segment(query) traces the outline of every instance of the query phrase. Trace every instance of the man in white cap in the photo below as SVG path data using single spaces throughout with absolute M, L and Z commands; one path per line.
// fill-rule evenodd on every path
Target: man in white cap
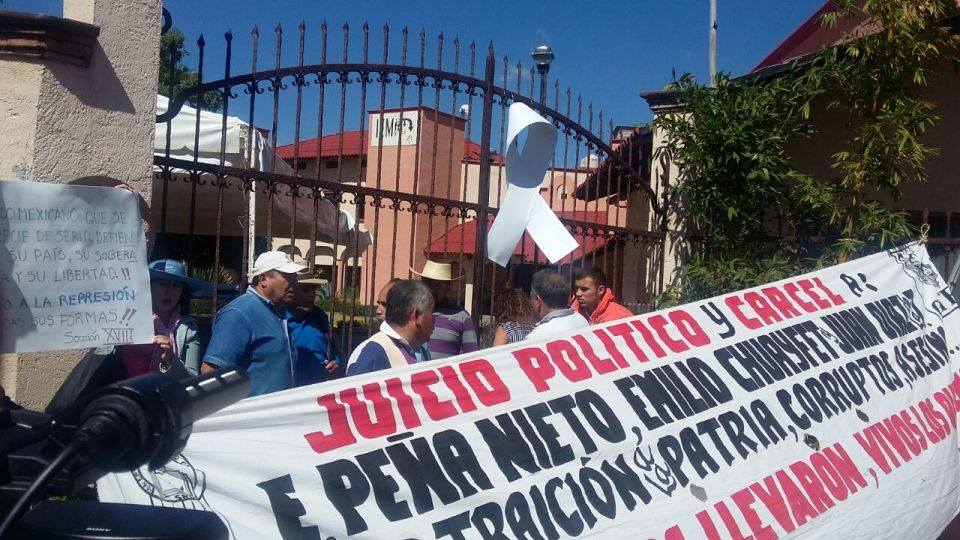
M 434 311 L 435 324 L 433 332 L 427 345 L 432 359 L 440 359 L 466 353 L 477 351 L 479 346 L 476 330 L 471 315 L 449 298 L 451 283 L 461 277 L 453 277 L 451 264 L 426 260 L 422 272 L 413 271 L 419 275 L 422 281 L 433 293 L 435 305 Z
M 205 355 L 201 373 L 225 366 L 235 366 L 244 369 L 250 377 L 250 396 L 262 395 L 295 387 L 296 349 L 292 346 L 285 318 L 285 308 L 294 298 L 298 272 L 303 271 L 306 267 L 293 261 L 286 253 L 271 250 L 258 256 L 250 274 L 251 284 L 247 291 L 220 310 L 215 318 L 211 340 Z

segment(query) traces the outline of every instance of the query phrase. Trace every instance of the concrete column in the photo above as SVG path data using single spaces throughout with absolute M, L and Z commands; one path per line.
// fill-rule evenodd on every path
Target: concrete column
M 87 176 L 107 176 L 125 181 L 139 191 L 148 201 L 151 193 L 153 141 L 155 126 L 161 9 L 160 0 L 64 0 L 64 17 L 100 27 L 99 46 L 94 49 L 89 68 L 49 62 L 45 71 L 39 101 L 33 179 L 63 182 Z
M 608 278 L 612 278 L 615 272 L 620 272 L 619 289 L 615 292 L 622 302 L 639 304 L 639 310 L 649 311 L 652 296 L 658 292 L 656 279 L 658 272 L 652 272 L 651 268 L 659 268 L 660 253 L 654 246 L 628 241 L 622 247 L 621 264 L 619 269 L 611 269 Z M 652 218 L 653 214 L 650 202 L 643 192 L 634 189 L 628 193 L 625 217 L 625 226 L 630 229 L 656 231 L 660 230 Z
M 43 69 L 42 65 L 14 60 L 7 60 L 0 56 L 0 126 L 5 134 L 5 143 L 0 148 L 0 179 L 27 179 L 32 168 L 38 112 L 36 106 L 39 100 Z
M 0 179 L 67 183 L 89 176 L 106 176 L 130 184 L 149 202 L 152 180 L 152 161 L 161 17 L 161 0 L 64 0 L 64 18 L 99 27 L 99 37 L 92 28 L 53 17 L 27 16 L 15 22 L 34 34 L 38 28 L 52 37 L 31 50 L 0 42 L 0 133 L 4 133 L 4 143 L 0 148 Z M 0 383 L 16 401 L 30 408 L 43 408 L 84 351 L 59 352 L 6 355 L 0 359 Z M 51 54 L 51 45 L 71 40 L 76 34 L 79 44 L 89 37 L 92 48 L 89 54 L 75 55 L 69 46 Z
M 650 230 L 665 232 L 663 247 L 658 256 L 651 259 L 648 271 L 653 288 L 652 293 L 657 294 L 680 277 L 680 268 L 689 259 L 691 251 L 689 223 L 683 214 L 683 201 L 675 201 L 666 209 L 666 217 L 651 213 Z M 666 145 L 666 134 L 656 126 L 656 120 L 664 115 L 684 114 L 683 105 L 677 101 L 677 93 L 669 91 L 640 94 L 647 101 L 654 115 L 654 126 L 652 146 L 651 183 L 657 197 L 658 204 L 665 204 L 670 190 L 680 181 L 684 173 L 663 149 Z

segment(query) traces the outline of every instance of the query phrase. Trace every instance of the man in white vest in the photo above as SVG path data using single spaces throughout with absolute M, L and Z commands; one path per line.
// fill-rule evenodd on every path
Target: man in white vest
M 387 293 L 385 319 L 380 327 L 380 331 L 360 344 L 353 352 L 348 361 L 346 374 L 349 376 L 389 369 L 430 360 L 430 354 L 424 345 L 428 342 L 434 327 L 434 300 L 430 289 L 421 282 L 413 280 L 403 280 L 394 284 Z

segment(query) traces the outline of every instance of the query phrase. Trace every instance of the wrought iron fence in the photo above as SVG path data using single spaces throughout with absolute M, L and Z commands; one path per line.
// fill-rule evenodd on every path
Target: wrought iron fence
M 349 349 L 374 328 L 370 312 L 379 289 L 392 277 L 408 278 L 428 258 L 449 262 L 463 278 L 455 294 L 479 321 L 496 310 L 496 299 L 505 286 L 526 287 L 534 271 L 549 264 L 526 235 L 506 270 L 486 261 L 483 250 L 486 233 L 507 187 L 503 160 L 508 106 L 516 101 L 527 104 L 557 126 L 560 135 L 552 163 L 540 191 L 581 246 L 554 267 L 569 273 L 582 266 L 602 266 L 623 300 L 641 311 L 659 286 L 663 239 L 661 211 L 650 187 L 647 148 L 634 143 L 635 130 L 613 144 L 614 122 L 542 73 L 536 98 L 537 72 L 496 57 L 492 44 L 484 48 L 439 36 L 429 45 L 424 30 L 413 36 L 403 27 L 398 45 L 385 24 L 379 58 L 372 61 L 371 31 L 363 24 L 359 51 L 352 50 L 350 27 L 342 26 L 341 52 L 334 56 L 326 23 L 311 35 L 302 22 L 295 37 L 296 62 L 284 62 L 284 31 L 275 27 L 271 65 L 261 66 L 263 44 L 256 26 L 249 35 L 249 73 L 234 76 L 235 37 L 228 31 L 223 40 L 223 78 L 207 81 L 207 49 L 203 36 L 196 42 L 198 84 L 170 98 L 166 110 L 159 114 L 152 217 L 158 235 L 154 256 L 182 258 L 195 267 L 207 267 L 215 282 L 211 313 L 244 282 L 253 255 L 267 249 L 285 248 L 305 258 L 312 272 L 329 280 L 335 297 L 326 304 L 342 347 Z M 186 103 L 210 92 L 221 95 L 223 106 L 217 113 L 194 112 Z M 232 270 L 240 279 L 224 288 L 218 281 Z

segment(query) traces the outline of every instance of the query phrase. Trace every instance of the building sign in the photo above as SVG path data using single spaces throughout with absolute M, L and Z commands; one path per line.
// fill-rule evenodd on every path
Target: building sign
M 0 353 L 47 351 L 98 347 L 108 345 L 151 342 L 153 337 L 151 298 L 144 236 L 136 195 L 120 189 L 18 181 L 0 181 L 0 345 Z
M 389 112 L 381 114 L 377 112 L 371 113 L 370 132 L 371 147 L 377 147 L 381 145 L 385 147 L 390 146 L 405 146 L 417 144 L 419 128 L 419 112 L 415 110 L 406 110 L 404 111 Z
M 958 511 L 960 492 L 957 413 L 960 408 L 960 313 L 921 245 L 914 244 L 763 286 L 555 336 L 352 377 L 245 400 L 198 422 L 182 456 L 159 470 L 110 475 L 97 484 L 102 501 L 210 509 L 221 516 L 238 539 L 417 538 L 472 539 L 596 537 L 669 540 L 770 538 L 936 538 Z

